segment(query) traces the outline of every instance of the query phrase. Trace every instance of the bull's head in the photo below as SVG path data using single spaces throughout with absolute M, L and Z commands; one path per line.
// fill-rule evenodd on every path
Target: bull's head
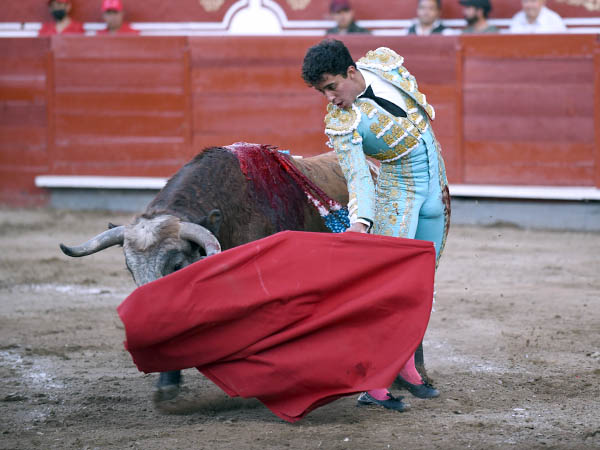
M 122 245 L 124 250 L 126 264 L 133 277 L 136 284 L 140 286 L 176 271 L 200 259 L 221 252 L 220 245 L 213 232 L 217 233 L 221 215 L 218 210 L 214 210 L 209 215 L 212 232 L 206 227 L 193 223 L 182 221 L 173 215 L 163 215 L 151 218 L 138 217 L 132 224 L 113 227 L 91 239 L 85 243 L 78 246 L 70 247 L 60 244 L 60 248 L 67 256 L 78 257 L 89 255 L 115 245 Z

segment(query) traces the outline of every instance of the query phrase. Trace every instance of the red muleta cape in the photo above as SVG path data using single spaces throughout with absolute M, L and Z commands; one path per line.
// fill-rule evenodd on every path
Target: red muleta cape
M 138 288 L 117 309 L 125 326 L 126 340 L 125 344 L 139 370 L 147 373 L 196 367 L 230 396 L 256 397 L 276 415 L 289 422 L 297 421 L 312 410 L 345 395 L 389 386 L 423 338 L 431 313 L 436 252 L 431 242 L 346 232 L 338 234 L 285 231 L 226 251 L 197 262 L 179 271 Z

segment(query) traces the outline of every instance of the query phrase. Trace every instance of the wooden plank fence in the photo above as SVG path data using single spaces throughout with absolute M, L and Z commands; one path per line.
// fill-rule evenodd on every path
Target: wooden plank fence
M 4 63 L 0 69 L 0 202 L 19 205 L 45 203 L 45 192 L 34 187 L 35 175 L 94 175 L 167 177 L 203 148 L 243 141 L 273 144 L 299 155 L 314 155 L 328 150 L 322 128 L 326 102 L 317 92 L 305 86 L 299 74 L 305 49 L 319 41 L 319 37 L 293 36 L 263 37 L 98 37 L 60 36 L 49 39 L 1 39 L 0 50 Z M 355 58 L 378 46 L 389 46 L 405 57 L 405 66 L 412 72 L 439 115 L 433 126 L 442 144 L 451 183 L 503 185 L 587 186 L 600 188 L 600 44 L 596 35 L 524 36 L 494 36 L 383 37 L 379 36 L 348 36 L 344 38 Z

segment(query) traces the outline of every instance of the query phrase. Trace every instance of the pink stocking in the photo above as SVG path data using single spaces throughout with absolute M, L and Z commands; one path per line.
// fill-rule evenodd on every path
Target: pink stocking
M 401 370 L 399 375 L 405 380 L 412 384 L 423 384 L 422 378 L 416 369 L 414 359 L 414 353 Z
M 366 391 L 369 395 L 377 400 L 387 400 L 389 399 L 388 394 L 389 393 L 388 389 L 373 389 L 375 390 Z

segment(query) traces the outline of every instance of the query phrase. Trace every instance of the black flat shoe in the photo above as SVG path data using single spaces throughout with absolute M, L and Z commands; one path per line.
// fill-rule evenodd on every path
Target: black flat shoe
M 357 406 L 364 406 L 373 405 L 382 406 L 387 409 L 389 409 L 401 412 L 408 410 L 410 407 L 409 405 L 402 402 L 402 397 L 394 397 L 388 392 L 388 400 L 378 400 L 373 397 L 366 392 L 362 392 L 358 398 L 357 402 Z
M 410 393 L 416 397 L 424 399 L 435 398 L 440 395 L 440 391 L 435 388 L 430 384 L 426 382 L 422 384 L 414 384 L 410 383 L 398 375 L 395 380 L 393 384 L 394 387 L 407 389 Z

